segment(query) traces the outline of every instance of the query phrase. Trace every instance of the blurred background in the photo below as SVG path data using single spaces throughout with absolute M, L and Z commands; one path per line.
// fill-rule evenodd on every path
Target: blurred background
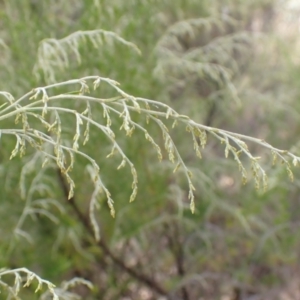
M 192 141 L 187 139 L 185 130 L 175 129 L 171 133 L 184 160 L 193 173 L 193 181 L 196 188 L 196 210 L 193 215 L 189 209 L 188 188 L 181 173 L 172 173 L 174 166 L 168 162 L 166 152 L 162 163 L 158 162 L 155 152 L 142 133 L 135 132 L 130 138 L 120 133 L 117 138 L 124 151 L 135 164 L 139 179 L 139 189 L 136 201 L 129 204 L 131 185 L 128 169 L 117 171 L 118 159 L 105 159 L 111 148 L 106 138 L 91 130 L 90 142 L 83 149 L 100 164 L 103 178 L 115 201 L 116 217 L 111 218 L 104 195 L 97 216 L 101 229 L 101 243 L 95 242 L 88 229 L 88 210 L 93 188 L 84 160 L 76 156 L 76 165 L 72 175 L 76 185 L 74 201 L 70 204 L 66 199 L 61 178 L 51 166 L 41 170 L 41 162 L 30 148 L 23 158 L 9 159 L 16 140 L 7 136 L 2 137 L 0 147 L 0 266 L 9 268 L 26 267 L 58 285 L 63 281 L 77 276 L 92 281 L 95 289 L 76 288 L 75 292 L 84 299 L 118 299 L 249 300 L 300 299 L 300 229 L 300 171 L 294 168 L 294 182 L 289 181 L 286 169 L 279 164 L 272 165 L 272 153 L 256 144 L 248 144 L 253 155 L 259 156 L 269 178 L 268 189 L 264 192 L 257 190 L 251 176 L 251 168 L 245 160 L 250 181 L 244 186 L 234 157 L 224 158 L 224 147 L 210 135 L 200 161 L 194 154 Z M 88 40 L 80 40 L 78 46 L 81 62 L 77 61 L 73 51 L 69 51 L 68 65 L 53 67 L 56 82 L 92 75 L 98 75 L 119 81 L 123 90 L 132 95 L 164 102 L 182 114 L 188 115 L 198 123 L 264 139 L 274 146 L 299 154 L 300 110 L 300 44 L 299 31 L 300 1 L 252 0 L 71 0 L 67 1 L 51 0 L 0 0 L 0 90 L 9 92 L 18 98 L 33 88 L 51 83 L 40 68 L 36 67 L 39 44 L 45 38 L 61 39 L 76 31 L 101 29 L 113 31 L 134 44 L 141 50 L 141 56 L 120 43 L 107 39 L 97 48 Z M 64 119 L 65 139 L 72 139 L 74 132 L 74 120 Z M 161 146 L 163 142 L 159 129 L 150 123 L 148 129 Z M 33 295 L 34 287 L 23 290 L 22 299 L 39 299 L 40 293 Z M 16 126 L 13 120 L 0 121 L 0 129 Z M 99 89 L 97 97 L 110 97 L 110 90 Z M 102 115 L 101 106 L 93 108 L 93 115 Z M 80 104 L 69 101 L 68 106 L 81 110 Z M 144 126 L 147 121 L 137 115 L 137 122 Z M 118 130 L 121 123 L 116 117 L 113 125 Z M 46 210 L 50 215 L 39 214 L 39 209 Z M 6 299 L 4 291 L 0 299 Z

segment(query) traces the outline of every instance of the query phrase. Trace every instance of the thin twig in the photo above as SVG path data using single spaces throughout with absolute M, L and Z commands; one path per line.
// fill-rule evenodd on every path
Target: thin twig
M 176 223 L 174 222 L 170 228 L 169 224 L 166 224 L 165 227 L 167 231 L 170 234 L 167 234 L 167 238 L 170 249 L 174 257 L 176 265 L 177 271 L 178 277 L 179 275 L 182 279 L 185 275 L 184 260 L 184 254 L 182 246 L 179 240 L 180 236 L 178 231 L 178 227 Z M 182 296 L 182 300 L 188 300 L 190 299 L 189 295 L 188 290 L 184 285 L 181 289 Z M 172 229 L 174 229 L 174 233 Z

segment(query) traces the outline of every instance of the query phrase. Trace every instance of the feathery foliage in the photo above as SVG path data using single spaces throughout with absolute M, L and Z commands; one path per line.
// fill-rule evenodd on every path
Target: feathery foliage
M 16 279 L 1 282 L 9 298 L 33 299 L 20 287 L 38 286 L 36 296 L 44 299 L 98 299 L 158 299 L 194 299 L 201 296 L 211 300 L 229 293 L 254 293 L 265 295 L 260 287 L 275 285 L 275 274 L 268 270 L 291 262 L 285 253 L 293 249 L 291 261 L 297 257 L 297 239 L 285 231 L 298 229 L 285 198 L 291 197 L 290 205 L 297 205 L 288 191 L 298 188 L 299 171 L 292 166 L 298 166 L 297 145 L 288 150 L 281 150 L 292 144 L 297 125 L 290 133 L 282 123 L 282 111 L 287 111 L 292 121 L 297 118 L 297 109 L 291 110 L 298 93 L 290 91 L 296 86 L 297 70 L 289 64 L 294 54 L 271 35 L 270 24 L 281 16 L 276 10 L 279 4 L 274 1 L 227 1 L 221 4 L 216 1 L 126 1 L 78 1 L 50 3 L 33 1 L 4 1 L 0 3 L 2 21 L 0 34 L 1 64 L 0 120 L 1 156 L 0 174 L 2 208 L 1 219 L 7 224 L 1 238 L 1 264 L 10 268 L 0 274 L 3 280 L 12 275 Z M 249 173 L 253 176 L 255 189 L 250 185 L 240 187 L 248 181 Z M 66 281 L 58 288 L 38 274 L 54 282 Z M 287 182 L 283 169 L 294 184 Z M 218 288 L 213 293 L 209 288 L 217 284 Z M 83 287 L 73 288 L 78 283 L 92 290 Z M 272 102 L 272 114 L 267 114 Z

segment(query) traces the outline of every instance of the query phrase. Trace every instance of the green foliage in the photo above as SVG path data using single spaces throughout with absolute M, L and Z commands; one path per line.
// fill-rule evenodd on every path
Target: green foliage
M 104 1 L 7 1 L 0 2 L 1 95 L 0 116 L 1 245 L 0 250 L 1 264 L 9 269 L 0 272 L 4 298 L 32 299 L 35 290 L 37 299 L 165 299 L 213 299 L 251 293 L 264 297 L 272 295 L 264 292 L 282 284 L 286 274 L 281 266 L 292 272 L 292 266 L 298 257 L 297 189 L 299 185 L 298 146 L 295 142 L 298 113 L 297 94 L 298 71 L 295 64 L 293 34 L 288 50 L 282 43 L 279 3 L 272 1 L 175 1 Z M 251 176 L 254 182 L 244 185 Z

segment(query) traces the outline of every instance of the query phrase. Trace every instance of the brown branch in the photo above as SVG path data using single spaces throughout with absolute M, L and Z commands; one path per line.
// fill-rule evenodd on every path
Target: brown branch
M 132 277 L 143 283 L 157 293 L 164 296 L 168 296 L 168 292 L 161 286 L 155 281 L 153 279 L 131 267 L 127 266 L 125 262 L 114 254 L 109 247 L 105 242 L 103 238 L 96 243 L 103 251 L 113 262 L 115 264 L 122 270 L 127 273 Z M 63 175 L 58 168 L 57 171 L 59 182 L 64 194 L 65 199 L 72 208 L 80 222 L 90 235 L 94 238 L 94 232 L 88 217 L 83 214 L 78 207 L 75 201 L 75 196 L 68 200 L 69 189 L 65 179 Z
M 181 277 L 185 277 L 184 258 L 184 254 L 180 241 L 179 242 L 180 236 L 178 231 L 178 227 L 176 223 L 175 223 L 170 227 L 167 223 L 165 226 L 166 229 L 168 234 L 167 233 L 167 238 L 170 249 L 173 254 L 176 265 L 177 270 L 177 274 Z M 189 295 L 188 290 L 184 285 L 181 289 L 182 297 L 183 300 L 188 300 L 190 299 Z M 176 232 L 171 232 L 172 228 Z

